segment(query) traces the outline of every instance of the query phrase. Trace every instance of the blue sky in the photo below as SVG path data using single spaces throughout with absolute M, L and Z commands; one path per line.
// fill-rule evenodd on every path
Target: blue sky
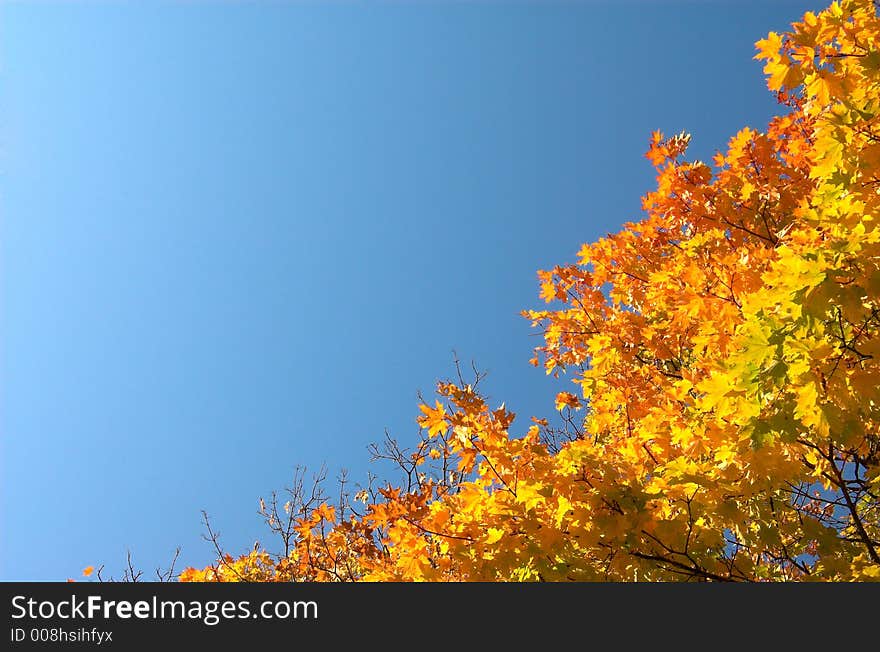
M 230 550 L 243 551 L 266 534 L 256 513 L 258 497 L 283 486 L 296 464 L 346 469 L 360 482 L 369 468 L 367 446 L 387 429 L 403 442 L 416 440 L 417 390 L 429 395 L 435 382 L 452 374 L 452 350 L 490 372 L 487 393 L 526 418 L 550 413 L 555 386 L 526 362 L 538 340 L 518 311 L 538 306 L 535 270 L 572 261 L 579 246 L 639 216 L 640 197 L 654 182 L 644 154 L 650 130 L 693 133 L 693 155 L 706 159 L 742 126 L 763 127 L 776 108 L 754 56 L 753 42 L 825 3 L 780 0 L 772 2 L 387 2 L 340 3 L 254 2 L 3 3 L 0 7 L 0 531 L 0 579 L 64 580 L 92 563 L 119 575 L 128 549 L 148 574 L 180 545 L 184 564 L 208 564 L 212 550 L 201 538 L 200 509 L 207 509 Z

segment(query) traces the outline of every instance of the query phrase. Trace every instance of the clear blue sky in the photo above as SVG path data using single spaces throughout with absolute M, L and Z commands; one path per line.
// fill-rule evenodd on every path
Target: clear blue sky
M 149 574 L 181 544 L 184 564 L 209 563 L 198 510 L 207 509 L 230 549 L 242 552 L 265 534 L 255 513 L 258 497 L 282 486 L 296 464 L 349 468 L 354 480 L 365 479 L 369 444 L 387 429 L 405 443 L 416 438 L 417 392 L 452 374 L 452 348 L 491 372 L 486 386 L 493 398 L 526 417 L 551 413 L 554 386 L 526 362 L 537 340 L 518 311 L 538 305 L 535 270 L 573 260 L 579 246 L 639 216 L 639 198 L 653 183 L 652 169 L 643 156 L 651 129 L 692 132 L 695 155 L 706 159 L 743 125 L 763 127 L 776 108 L 753 54 L 753 42 L 825 2 L 419 2 L 326 4 L 287 2 L 1 3 L 0 21 L 0 579 L 64 580 L 92 563 L 119 574 L 128 548 Z

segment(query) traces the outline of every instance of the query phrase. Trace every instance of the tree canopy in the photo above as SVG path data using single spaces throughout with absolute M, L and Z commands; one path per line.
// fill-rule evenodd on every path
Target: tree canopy
M 778 95 L 780 111 L 763 132 L 743 128 L 710 163 L 686 158 L 690 136 L 652 134 L 647 157 L 657 170 L 657 187 L 643 198 L 644 218 L 581 248 L 575 262 L 538 273 L 546 309 L 523 312 L 544 337 L 531 362 L 552 375 L 568 374 L 573 390 L 557 394 L 554 419 L 533 418 L 523 427 L 506 405 L 490 406 L 480 393 L 479 377 L 439 383 L 436 399 L 420 406 L 421 439 L 408 451 L 391 441 L 375 451 L 400 465 L 402 482 L 372 485 L 351 496 L 344 486 L 335 500 L 300 474 L 288 496 L 261 502 L 261 511 L 280 542 L 278 550 L 259 548 L 237 557 L 221 551 L 208 567 L 184 569 L 183 581 L 710 580 L 880 580 L 880 42 L 880 20 L 871 0 L 844 0 L 756 43 L 770 90 Z

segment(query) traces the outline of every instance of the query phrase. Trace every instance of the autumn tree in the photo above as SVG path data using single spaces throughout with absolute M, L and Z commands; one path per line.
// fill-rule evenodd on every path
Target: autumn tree
M 440 383 L 437 400 L 421 406 L 422 437 L 409 452 L 390 441 L 375 452 L 399 463 L 404 480 L 331 498 L 299 481 L 285 501 L 262 502 L 265 517 L 284 545 L 235 557 L 218 549 L 218 559 L 205 569 L 185 569 L 180 580 L 265 581 L 324 580 L 880 580 L 880 160 L 880 21 L 870 0 L 844 0 L 756 43 L 781 109 L 763 132 L 743 128 L 710 163 L 686 158 L 689 136 L 653 134 L 647 156 L 657 171 L 657 188 L 643 197 L 644 218 L 581 248 L 576 262 L 539 273 L 545 308 L 524 313 L 544 335 L 533 362 L 555 376 L 567 374 L 573 387 L 555 398 L 562 426 L 537 418 L 515 431 L 513 412 L 486 404 L 476 379 Z

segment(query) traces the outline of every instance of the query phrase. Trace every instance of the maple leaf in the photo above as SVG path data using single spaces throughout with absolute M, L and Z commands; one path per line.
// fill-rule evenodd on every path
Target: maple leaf
M 434 409 L 426 405 L 421 405 L 420 410 L 425 414 L 417 420 L 421 426 L 427 428 L 430 436 L 432 436 L 445 433 L 449 426 L 445 418 L 446 413 L 443 405 L 437 400 Z
M 566 408 L 577 409 L 581 407 L 580 401 L 574 394 L 567 392 L 561 392 L 557 394 L 556 399 L 555 406 L 558 411 L 560 411 Z

